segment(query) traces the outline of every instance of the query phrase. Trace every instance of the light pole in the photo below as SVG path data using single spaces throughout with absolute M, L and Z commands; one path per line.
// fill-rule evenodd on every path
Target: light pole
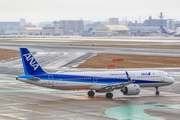
M 116 37 L 117 35 L 117 21 L 116 23 Z

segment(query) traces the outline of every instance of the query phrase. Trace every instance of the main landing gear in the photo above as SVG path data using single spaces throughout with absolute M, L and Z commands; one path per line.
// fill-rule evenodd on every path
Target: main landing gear
M 95 92 L 93 91 L 89 91 L 88 94 L 88 96 L 93 97 L 95 94 Z
M 106 96 L 108 98 L 112 98 L 113 96 L 113 94 L 111 93 L 107 93 Z
M 161 94 L 160 93 L 158 90 L 159 87 L 155 87 L 156 91 L 155 94 L 157 95 Z
M 92 91 L 88 91 L 88 93 L 87 93 L 89 97 L 93 97 L 95 94 L 95 92 L 91 90 Z M 113 94 L 109 92 L 109 93 L 106 94 L 107 99 L 108 98 L 112 98 L 113 96 Z

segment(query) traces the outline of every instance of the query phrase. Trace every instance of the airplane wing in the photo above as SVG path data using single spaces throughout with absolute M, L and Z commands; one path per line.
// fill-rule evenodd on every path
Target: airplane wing
M 112 90 L 117 89 L 121 89 L 128 85 L 133 83 L 134 81 L 133 82 L 130 76 L 126 70 L 126 74 L 128 81 L 129 82 L 125 82 L 113 84 L 101 85 L 95 85 L 90 87 L 90 89 L 96 89 L 94 90 L 101 89 L 107 89 L 105 90 L 111 89 Z
M 100 88 L 103 89 L 121 89 L 126 86 L 133 83 L 133 81 L 128 81 L 130 82 L 127 82 L 115 84 L 104 85 Z

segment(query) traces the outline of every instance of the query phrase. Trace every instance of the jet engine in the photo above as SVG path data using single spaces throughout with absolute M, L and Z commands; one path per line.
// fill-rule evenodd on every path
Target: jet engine
M 120 90 L 122 91 L 124 95 L 138 95 L 140 92 L 140 86 L 137 84 L 132 84 L 128 85 L 122 89 Z

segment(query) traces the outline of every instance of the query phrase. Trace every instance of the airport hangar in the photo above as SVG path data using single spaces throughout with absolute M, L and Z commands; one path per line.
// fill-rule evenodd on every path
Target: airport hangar
M 102 36 L 111 35 L 115 35 L 119 36 L 120 35 L 121 36 L 130 35 L 130 29 L 127 27 L 123 25 L 102 25 L 102 24 L 98 26 L 93 29 L 92 32 L 94 36 Z
M 20 35 L 42 35 L 43 30 L 40 26 L 39 28 L 37 27 L 26 27 L 22 29 L 21 30 Z
M 146 30 L 147 28 L 142 27 L 141 26 L 141 30 L 138 30 L 139 29 L 140 29 L 139 26 L 138 29 L 137 29 L 137 27 L 133 27 L 128 28 L 127 26 L 123 25 L 103 25 L 101 24 L 99 25 L 92 30 L 92 31 L 93 36 L 138 36 L 136 35 L 141 36 L 156 36 L 160 34 L 156 31 L 148 30 Z

